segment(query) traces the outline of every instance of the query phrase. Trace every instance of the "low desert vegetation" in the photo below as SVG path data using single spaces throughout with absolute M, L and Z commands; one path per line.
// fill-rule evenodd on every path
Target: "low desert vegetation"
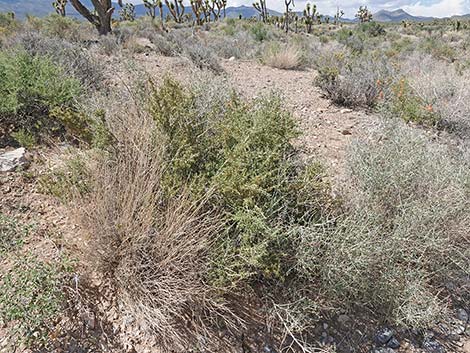
M 131 5 L 123 8 L 120 21 L 82 10 L 93 25 L 66 17 L 58 1 L 57 15 L 20 21 L 8 14 L 0 15 L 0 147 L 22 146 L 39 154 L 58 146 L 61 162 L 34 177 L 35 191 L 56 199 L 80 226 L 69 231 L 80 235 L 79 246 L 57 245 L 68 255 L 45 259 L 34 246 L 33 227 L 0 212 L 0 334 L 4 328 L 12 341 L 34 349 L 48 349 L 55 341 L 65 306 L 72 271 L 65 258 L 79 257 L 74 291 L 81 294 L 78 280 L 91 278 L 108 289 L 112 300 L 106 310 L 135 325 L 144 338 L 156 338 L 163 349 L 175 351 L 229 351 L 247 331 L 262 328 L 277 351 L 315 352 L 320 345 L 312 332 L 316 326 L 341 314 L 421 333 L 450 318 L 454 295 L 450 288 L 459 288 L 460 300 L 468 301 L 470 201 L 468 139 L 470 132 L 468 28 L 445 20 L 427 24 L 380 24 L 373 21 L 369 9 L 361 8 L 357 16 L 359 23 L 341 23 L 341 11 L 328 21 L 310 6 L 301 18 L 267 16 L 264 1 L 256 4 L 261 19 L 223 19 L 226 2 L 193 2 L 194 24 L 188 21 L 178 1 L 164 1 L 172 9 L 168 20 L 159 16 L 159 2 L 148 1 L 148 18 L 135 18 Z M 299 141 L 303 131 L 280 91 L 246 96 L 235 90 L 226 71 L 234 59 L 271 67 L 283 75 L 306 74 L 335 108 L 346 107 L 374 115 L 374 123 L 348 147 L 342 178 L 337 178 L 319 155 L 306 155 Z M 155 79 L 152 73 L 167 59 L 172 69 Z M 148 57 L 158 59 L 145 66 Z

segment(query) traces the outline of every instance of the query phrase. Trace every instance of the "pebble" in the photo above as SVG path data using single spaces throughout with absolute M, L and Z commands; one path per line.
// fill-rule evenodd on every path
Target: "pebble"
M 465 327 L 460 325 L 457 325 L 452 331 L 451 333 L 457 335 L 462 335 L 465 331 Z
M 350 317 L 344 314 L 340 314 L 342 315 L 339 315 L 337 319 L 338 323 L 339 323 L 343 325 L 347 325 L 347 323 L 352 319 L 348 318 Z
M 394 353 L 396 352 L 392 349 L 387 347 L 382 347 L 380 348 L 375 348 L 377 349 L 373 350 L 373 353 Z
M 445 353 L 446 351 L 444 347 L 437 341 L 431 338 L 426 338 L 423 343 L 422 347 L 426 353 Z
M 378 344 L 384 345 L 388 342 L 390 341 L 394 334 L 394 331 L 391 329 L 387 327 L 385 327 L 381 329 L 376 333 L 375 339 Z
M 394 337 L 392 337 L 387 343 L 387 347 L 394 349 L 398 349 L 400 346 L 400 342 Z
M 467 323 L 469 320 L 469 316 L 468 312 L 464 309 L 463 308 L 459 308 L 457 311 L 457 318 L 465 323 Z

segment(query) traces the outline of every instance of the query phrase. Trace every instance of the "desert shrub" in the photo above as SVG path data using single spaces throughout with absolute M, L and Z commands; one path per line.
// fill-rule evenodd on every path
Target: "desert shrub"
M 203 69 L 210 70 L 216 73 L 222 73 L 223 69 L 217 57 L 210 51 L 205 47 L 198 43 L 191 44 L 187 43 L 184 47 L 184 53 L 199 69 Z
M 3 126 L 7 127 L 7 133 L 23 130 L 37 137 L 60 134 L 64 130 L 64 126 L 55 119 L 51 118 L 49 114 L 54 108 L 66 108 L 73 109 L 74 100 L 82 93 L 79 81 L 66 76 L 62 69 L 54 64 L 47 57 L 32 56 L 23 51 L 1 51 L 0 56 L 0 70 L 2 74 L 0 78 L 0 115 Z
M 381 24 L 373 21 L 372 22 L 368 22 L 359 24 L 358 28 L 358 32 L 359 31 L 367 35 L 367 36 L 376 37 L 387 34 L 384 28 Z
M 14 14 L 8 13 L 1 13 L 0 11 L 0 41 L 3 34 L 4 35 L 8 35 L 18 27 L 18 22 L 14 19 Z
M 266 25 L 260 22 L 257 22 L 256 24 L 251 27 L 251 32 L 253 36 L 256 41 L 261 42 L 267 39 L 268 39 L 269 35 Z
M 62 282 L 66 269 L 63 264 L 54 262 L 48 263 L 42 261 L 30 254 L 16 257 L 8 271 L 0 279 L 0 319 L 8 325 L 8 334 L 7 341 L 13 341 L 16 347 L 22 343 L 32 346 L 46 346 L 50 341 L 49 334 L 55 323 L 64 305 L 64 299 L 62 293 Z
M 154 33 L 153 35 L 149 37 L 149 39 L 154 46 L 156 51 L 161 54 L 168 57 L 175 56 L 179 51 L 178 45 L 176 45 L 173 42 L 163 35 L 158 33 Z
M 393 115 L 402 119 L 407 122 L 412 122 L 424 125 L 433 126 L 439 122 L 439 115 L 435 112 L 432 104 L 425 101 L 417 95 L 408 82 L 404 79 L 402 79 L 392 87 L 392 96 L 385 105 L 390 110 Z
M 168 145 L 166 159 L 170 166 L 162 177 L 170 195 L 189 183 L 194 194 L 199 195 L 205 190 L 213 190 L 213 201 L 215 206 L 223 209 L 229 223 L 216 254 L 215 268 L 211 275 L 216 282 L 234 284 L 238 281 L 263 276 L 284 276 L 282 271 L 283 259 L 281 244 L 287 241 L 285 229 L 290 222 L 300 222 L 303 217 L 315 217 L 322 194 L 321 182 L 323 174 L 320 168 L 302 168 L 297 163 L 291 140 L 297 134 L 293 118 L 281 109 L 280 100 L 276 98 L 261 99 L 250 104 L 235 98 L 216 96 L 203 102 L 204 90 L 188 93 L 177 83 L 168 80 L 153 96 L 152 115 L 162 135 L 167 137 Z M 300 189 L 310 190 L 310 194 L 298 193 Z M 204 110 L 199 106 L 204 103 Z
M 421 41 L 419 47 L 424 53 L 429 54 L 438 59 L 445 60 L 452 62 L 456 60 L 457 56 L 457 52 L 451 47 L 446 43 L 438 38 L 432 37 L 428 37 Z
M 316 66 L 319 74 L 315 80 L 316 85 L 324 91 L 327 97 L 337 104 L 347 106 L 374 107 L 378 101 L 384 98 L 388 93 L 390 82 L 393 78 L 393 69 L 385 57 L 370 55 L 359 55 L 361 56 L 349 55 L 344 52 L 330 53 L 326 52 L 318 57 L 316 61 Z
M 403 74 L 407 79 L 408 88 L 414 96 L 414 100 L 418 101 L 421 111 L 425 110 L 426 115 L 432 115 L 433 119 L 430 122 L 437 123 L 443 127 L 448 127 L 463 136 L 468 135 L 470 128 L 468 121 L 468 117 L 470 113 L 469 94 L 466 83 L 470 77 L 468 73 L 460 73 L 452 66 L 442 61 L 437 60 L 430 56 L 416 55 L 412 55 L 402 62 L 402 68 Z
M 427 327 L 446 315 L 446 302 L 440 288 L 449 282 L 462 283 L 468 275 L 468 238 L 466 234 L 470 220 L 469 208 L 468 161 L 444 147 L 437 145 L 422 133 L 399 123 L 380 123 L 367 138 L 359 140 L 352 146 L 349 159 L 349 185 L 344 194 L 347 212 L 336 221 L 336 225 L 311 229 L 303 234 L 301 244 L 298 248 L 300 270 L 309 278 L 317 278 L 327 298 L 334 300 L 331 306 L 344 308 L 359 303 L 369 308 L 381 318 L 397 324 L 415 327 Z
M 162 178 L 164 165 L 163 156 L 165 149 L 164 140 L 156 132 L 153 119 L 143 112 L 130 111 L 126 105 L 126 112 L 113 126 L 118 142 L 112 155 L 104 155 L 94 172 L 92 193 L 83 194 L 83 222 L 91 236 L 90 258 L 115 283 L 119 302 L 126 312 L 145 323 L 149 334 L 159 336 L 162 344 L 172 348 L 184 348 L 201 334 L 210 342 L 209 325 L 205 318 L 217 312 L 224 313 L 224 306 L 215 299 L 215 292 L 204 279 L 209 263 L 208 254 L 221 225 L 218 214 L 203 208 L 204 200 L 190 200 L 183 192 L 180 196 L 164 197 Z M 191 321 L 191 330 L 186 326 Z
M 36 139 L 35 135 L 29 132 L 24 129 L 18 129 L 20 130 L 11 133 L 11 137 L 21 146 L 26 148 L 29 149 L 33 148 L 37 143 L 37 139 Z
M 107 35 L 109 36 L 101 36 L 99 39 L 98 46 L 101 52 L 105 55 L 110 56 L 118 53 L 120 49 L 122 49 L 123 48 L 119 45 L 118 41 L 115 36 L 111 35 Z
M 300 48 L 292 45 L 288 46 L 281 46 L 273 44 L 266 49 L 263 60 L 264 64 L 275 68 L 292 70 L 293 69 L 299 69 L 302 65 L 304 60 L 303 57 L 303 53 Z
M 247 59 L 258 57 L 264 45 L 256 44 L 251 34 L 245 31 L 239 31 L 232 36 L 222 35 L 212 35 L 208 42 L 209 50 L 213 51 L 218 56 L 224 58 L 231 58 L 231 57 Z
M 57 14 L 52 14 L 45 18 L 41 20 L 44 22 L 40 31 L 49 36 L 56 37 L 73 41 L 79 41 L 81 38 L 79 25 L 76 20 L 69 17 L 63 17 Z
M 184 346 L 194 342 L 195 336 L 202 335 L 207 343 L 216 338 L 211 333 L 215 325 L 233 328 L 238 319 L 224 304 L 223 294 L 234 294 L 264 278 L 282 280 L 291 275 L 289 271 L 293 248 L 289 230 L 292 223 L 305 223 L 319 216 L 321 205 L 329 199 L 323 169 L 317 164 L 304 164 L 296 155 L 291 139 L 297 135 L 295 124 L 291 115 L 282 110 L 279 98 L 267 98 L 249 102 L 241 100 L 219 80 L 185 87 L 167 78 L 160 88 L 151 88 L 151 96 L 145 99 L 149 107 L 149 114 L 142 111 L 130 113 L 129 108 L 117 119 L 114 114 L 112 132 L 116 138 L 115 149 L 100 160 L 94 173 L 91 192 L 83 195 L 83 222 L 91 237 L 90 257 L 114 280 L 120 302 L 131 315 L 145 322 L 151 334 L 161 336 L 163 345 Z M 187 329 L 187 322 L 191 322 L 191 330 Z
M 8 47 L 13 48 L 19 47 L 32 56 L 36 56 L 47 57 L 57 65 L 61 66 L 63 70 L 79 80 L 84 88 L 96 89 L 101 88 L 104 80 L 104 68 L 102 64 L 91 55 L 86 52 L 81 46 L 71 43 L 64 39 L 48 37 L 32 31 L 26 31 L 16 35 L 9 40 Z

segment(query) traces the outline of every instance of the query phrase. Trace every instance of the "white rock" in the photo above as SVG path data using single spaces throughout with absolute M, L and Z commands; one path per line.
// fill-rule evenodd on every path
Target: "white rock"
M 235 61 L 235 57 L 233 56 L 228 59 L 230 61 Z
M 340 112 L 342 114 L 350 113 L 354 111 L 350 109 L 341 109 Z
M 14 171 L 18 167 L 25 165 L 27 161 L 26 160 L 25 155 L 26 151 L 25 148 L 19 148 L 14 150 L 4 153 L 0 155 L 0 172 L 7 172 Z

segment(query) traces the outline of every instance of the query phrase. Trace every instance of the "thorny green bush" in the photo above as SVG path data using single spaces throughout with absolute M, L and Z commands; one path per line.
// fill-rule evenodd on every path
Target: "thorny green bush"
M 61 38 L 45 36 L 40 33 L 32 31 L 24 31 L 13 36 L 8 40 L 8 48 L 20 48 L 25 50 L 29 55 L 34 56 L 47 57 L 55 64 L 63 68 L 63 71 L 68 73 L 80 81 L 84 89 L 103 89 L 102 84 L 104 80 L 104 69 L 103 65 L 79 45 L 71 43 L 67 40 Z
M 75 79 L 67 77 L 60 67 L 56 66 L 48 59 L 44 57 L 32 56 L 23 51 L 1 51 L 0 56 L 0 120 L 7 134 L 21 129 L 39 138 L 45 135 L 61 134 L 64 128 L 57 120 L 50 117 L 49 114 L 53 108 L 67 108 L 72 109 L 74 101 L 81 93 L 80 83 Z
M 188 183 L 194 195 L 202 195 L 208 190 L 212 190 L 211 203 L 224 211 L 228 223 L 215 254 L 214 267 L 211 275 L 214 281 L 223 283 L 258 278 L 263 276 L 281 278 L 285 276 L 284 252 L 289 250 L 287 233 L 291 224 L 301 223 L 318 216 L 320 200 L 326 198 L 326 187 L 322 182 L 323 170 L 316 166 L 302 167 L 296 157 L 291 141 L 298 134 L 293 118 L 282 110 L 279 98 L 266 98 L 247 103 L 234 96 L 220 100 L 205 111 L 197 107 L 201 104 L 200 92 L 187 90 L 174 81 L 167 79 L 161 88 L 157 89 L 153 95 L 151 112 L 160 133 L 165 136 L 167 169 L 163 177 L 168 194 L 176 193 Z

